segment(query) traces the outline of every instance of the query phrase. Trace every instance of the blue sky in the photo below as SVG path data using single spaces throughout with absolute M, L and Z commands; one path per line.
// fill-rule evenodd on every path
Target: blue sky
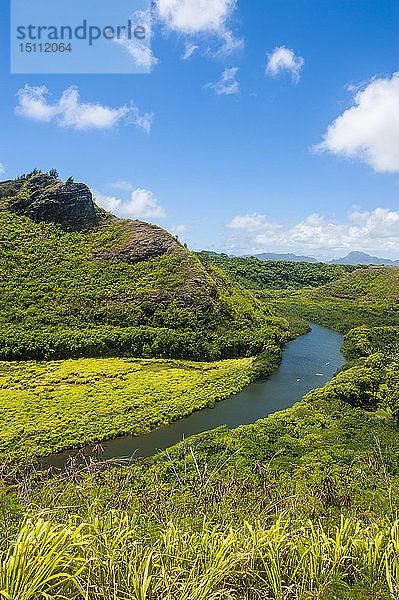
M 235 254 L 269 251 L 293 252 L 324 257 L 343 255 L 354 249 L 399 259 L 399 105 L 398 46 L 399 2 L 360 0 L 250 0 L 202 0 L 202 12 L 198 12 L 199 0 L 158 0 L 153 6 L 153 65 L 149 74 L 97 75 L 10 75 L 8 18 L 2 20 L 0 120 L 1 131 L 0 158 L 7 179 L 37 167 L 45 171 L 55 166 L 63 179 L 73 174 L 75 181 L 85 181 L 95 193 L 97 201 L 119 215 L 151 221 L 179 234 L 192 249 L 210 249 Z

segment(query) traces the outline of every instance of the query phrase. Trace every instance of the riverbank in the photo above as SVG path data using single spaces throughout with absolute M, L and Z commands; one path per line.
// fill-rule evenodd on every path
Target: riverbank
M 294 319 L 290 327 L 285 320 L 281 331 L 272 329 L 264 334 L 264 345 L 262 353 L 256 356 L 205 362 L 174 359 L 136 358 L 85 358 L 49 361 L 0 361 L 0 388 L 2 392 L 2 405 L 0 409 L 0 458 L 10 463 L 30 463 L 54 453 L 67 457 L 73 451 L 127 435 L 137 437 L 171 424 L 193 413 L 212 407 L 218 402 L 236 394 L 258 378 L 268 376 L 280 366 L 283 344 L 309 331 L 309 326 L 301 319 Z
M 41 537 L 35 532 L 44 530 L 51 544 L 78 534 L 60 555 L 69 559 L 62 571 L 77 562 L 70 562 L 70 547 L 77 551 L 81 539 L 83 570 L 78 572 L 79 582 L 109 598 L 131 593 L 131 576 L 137 588 L 156 597 L 167 576 L 168 591 L 173 588 L 179 598 L 194 580 L 206 599 L 209 595 L 209 583 L 217 572 L 221 577 L 212 589 L 218 597 L 226 597 L 226 588 L 249 598 L 255 589 L 265 598 L 318 598 L 322 600 L 393 600 L 397 598 L 397 563 L 395 551 L 398 545 L 399 435 L 395 422 L 379 418 L 361 409 L 363 401 L 372 393 L 377 397 L 394 392 L 399 378 L 398 364 L 374 353 L 361 364 L 350 367 L 319 388 L 313 390 L 294 406 L 251 424 L 232 429 L 220 428 L 205 432 L 147 460 L 139 460 L 127 468 L 102 470 L 94 465 L 83 471 L 72 467 L 60 476 L 39 483 L 34 477 L 19 486 L 28 522 L 25 529 L 12 525 L 22 540 Z M 285 355 L 300 342 L 310 342 L 312 333 L 286 346 Z M 47 549 L 35 546 L 35 557 L 43 560 Z M 227 569 L 227 556 L 238 569 Z M 25 545 L 12 546 L 16 556 Z M 67 598 L 77 597 L 64 588 Z M 312 371 L 312 377 L 322 377 Z
M 255 377 L 252 367 L 253 358 L 234 359 L 207 363 L 175 360 L 113 358 L 109 359 L 85 359 L 39 362 L 0 362 L 0 385 L 2 392 L 2 405 L 0 411 L 0 458 L 9 461 L 30 461 L 66 448 L 76 448 L 126 434 L 140 435 L 162 425 L 166 425 L 197 410 L 213 406 L 215 402 L 239 391 L 249 384 Z
M 150 456 L 177 443 L 187 437 L 222 426 L 233 429 L 239 426 L 252 423 L 271 414 L 291 407 L 303 397 L 310 390 L 326 383 L 344 362 L 340 349 L 343 339 L 339 334 L 313 324 L 310 332 L 287 343 L 283 350 L 281 365 L 270 377 L 257 379 L 248 385 L 241 391 L 217 403 L 213 403 L 213 407 L 198 410 L 189 416 L 175 421 L 165 427 L 161 427 L 145 435 L 137 436 L 120 436 L 102 444 L 101 456 L 104 460 L 134 456 Z M 47 458 L 42 461 L 44 468 L 52 467 L 63 468 L 71 452 L 66 451 Z M 90 456 L 92 448 L 88 447 L 83 450 L 86 455 Z

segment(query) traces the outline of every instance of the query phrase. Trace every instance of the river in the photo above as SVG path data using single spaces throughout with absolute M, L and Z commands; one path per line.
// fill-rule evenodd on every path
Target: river
M 259 379 L 237 394 L 215 404 L 214 408 L 198 411 L 165 427 L 159 428 L 148 434 L 136 437 L 132 436 L 124 436 L 102 443 L 104 451 L 102 455 L 103 460 L 136 456 L 150 456 L 181 441 L 183 438 L 225 425 L 232 430 L 242 424 L 249 424 L 278 411 L 290 408 L 312 389 L 323 386 L 332 376 L 338 367 L 342 366 L 345 361 L 340 351 L 343 340 L 341 335 L 323 327 L 311 324 L 312 329 L 309 333 L 290 342 L 284 347 L 282 361 L 278 370 L 267 378 Z M 46 468 L 50 466 L 63 468 L 71 450 L 46 457 L 41 464 Z M 91 447 L 85 451 L 91 453 Z

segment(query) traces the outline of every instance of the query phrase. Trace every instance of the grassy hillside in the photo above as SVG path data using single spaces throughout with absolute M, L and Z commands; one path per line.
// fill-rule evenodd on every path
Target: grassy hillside
M 380 352 L 387 356 L 394 356 L 399 354 L 399 327 L 392 326 L 374 327 L 361 326 L 350 330 L 345 336 L 344 347 L 345 354 L 348 358 L 353 359 L 369 356 L 374 352 Z
M 256 297 L 268 305 L 274 305 L 291 321 L 298 316 L 345 333 L 360 325 L 374 326 L 399 325 L 399 267 L 370 267 L 361 268 L 350 265 L 332 265 L 321 263 L 299 263 L 280 261 L 262 261 L 254 257 L 246 258 L 232 258 L 225 255 L 210 255 L 203 252 L 197 254 L 204 265 L 212 264 L 221 269 L 243 285 L 251 289 Z
M 399 267 L 368 267 L 366 268 L 358 268 L 351 273 L 335 281 L 323 286 L 319 293 L 326 297 L 333 298 L 339 298 L 353 300 L 357 300 L 360 302 L 375 302 L 382 301 L 391 304 L 399 303 Z
M 272 294 L 263 292 L 257 294 L 269 303 L 274 296 L 276 304 L 286 316 L 297 315 L 346 334 L 352 328 L 364 325 L 374 327 L 374 326 L 399 325 L 399 267 L 369 267 L 356 270 L 341 278 L 315 289 L 308 289 L 289 293 L 283 290 Z
M 399 483 L 399 432 L 391 417 L 380 418 L 370 408 L 370 396 L 375 397 L 375 408 L 398 387 L 399 371 L 396 363 L 375 352 L 361 365 L 355 365 L 335 377 L 333 381 L 309 394 L 291 409 L 232 431 L 221 428 L 189 439 L 165 453 L 126 468 L 108 470 L 94 464 L 85 473 L 72 469 L 61 477 L 41 480 L 27 472 L 17 487 L 24 506 L 11 494 L 0 496 L 4 512 L 0 541 L 7 550 L 3 588 L 11 597 L 28 581 L 38 598 L 44 592 L 78 600 L 130 600 L 166 598 L 172 600 L 183 597 L 189 600 L 227 599 L 316 600 L 397 600 L 399 524 L 397 520 Z M 3 484 L 15 483 L 14 474 L 3 469 Z M 52 580 L 46 581 L 42 571 L 44 564 Z M 19 543 L 10 541 L 18 531 Z M 26 541 L 35 540 L 34 550 Z
M 225 254 L 211 255 L 205 252 L 196 253 L 203 264 L 209 264 L 218 267 L 246 288 L 255 290 L 272 289 L 299 289 L 305 287 L 317 287 L 340 278 L 349 272 L 353 271 L 356 267 L 349 265 L 332 265 L 324 263 L 317 263 L 282 261 L 265 261 L 255 257 L 229 257 Z
M 81 230 L 78 226 L 81 211 L 87 217 L 92 201 L 90 192 L 84 184 L 72 184 L 76 189 L 38 173 L 22 182 L 15 198 L 2 196 L 0 214 L 0 359 L 31 359 L 126 355 L 140 357 L 173 357 L 208 360 L 257 354 L 288 327 L 272 308 L 261 304 L 253 296 L 211 265 L 205 265 L 171 236 L 159 227 L 136 221 L 118 219 L 93 206 L 90 225 Z M 45 221 L 53 217 L 54 204 L 66 202 L 64 195 L 75 201 L 64 222 L 56 223 Z M 83 207 L 75 205 L 76 195 L 84 196 Z M 75 216 L 77 225 L 71 228 Z

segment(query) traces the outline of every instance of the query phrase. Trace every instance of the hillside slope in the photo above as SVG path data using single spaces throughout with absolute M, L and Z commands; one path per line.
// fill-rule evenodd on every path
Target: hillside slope
M 38 173 L 24 179 L 0 184 L 0 358 L 52 358 L 118 355 L 215 359 L 259 353 L 267 341 L 279 339 L 287 324 L 275 311 L 260 304 L 253 296 L 211 265 L 205 265 L 168 233 L 159 227 L 142 222 L 120 219 L 97 207 L 87 186 L 70 182 L 63 183 L 46 174 Z
M 355 267 L 347 265 L 333 265 L 317 262 L 311 263 L 303 261 L 281 260 L 265 260 L 260 257 L 264 255 L 245 257 L 230 257 L 224 254 L 210 254 L 206 252 L 199 252 L 198 256 L 204 265 L 209 264 L 221 269 L 240 284 L 250 289 L 256 290 L 279 289 L 299 289 L 305 287 L 316 287 L 340 278 L 347 273 L 353 271 Z
M 372 302 L 380 301 L 399 302 L 399 267 L 369 267 L 367 268 L 358 268 L 351 273 L 340 279 L 329 283 L 318 290 L 317 294 L 333 298 L 339 298 Z
M 377 266 L 365 268 L 359 268 L 338 279 L 318 288 L 299 291 L 289 294 L 282 292 L 275 294 L 276 304 L 287 316 L 295 314 L 344 333 L 355 327 L 363 326 L 374 326 L 399 325 L 399 267 L 388 267 Z

